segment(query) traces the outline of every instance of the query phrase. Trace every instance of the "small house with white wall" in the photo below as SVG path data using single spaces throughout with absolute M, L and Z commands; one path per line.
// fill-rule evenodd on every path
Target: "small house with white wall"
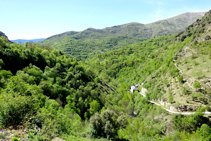
M 140 86 L 138 84 L 134 86 L 131 86 L 131 90 L 129 90 L 133 93 L 135 92 L 133 91 L 138 91 L 139 92 L 138 86 Z

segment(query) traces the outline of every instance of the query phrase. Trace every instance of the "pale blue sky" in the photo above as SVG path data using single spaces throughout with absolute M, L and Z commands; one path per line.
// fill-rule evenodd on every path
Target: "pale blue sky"
M 168 18 L 187 12 L 200 12 L 207 11 L 211 9 L 211 0 L 0 0 L 0 30 L 6 34 L 10 40 L 17 39 L 26 39 L 45 38 L 50 36 L 68 31 L 81 31 L 91 27 L 99 29 L 116 25 L 119 25 L 132 22 L 137 22 L 145 24 Z

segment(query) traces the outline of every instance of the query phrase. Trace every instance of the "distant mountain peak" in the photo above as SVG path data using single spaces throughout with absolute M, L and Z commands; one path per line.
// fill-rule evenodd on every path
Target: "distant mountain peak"
M 44 40 L 46 38 L 40 38 L 36 39 L 21 39 L 11 40 L 16 43 L 20 43 L 24 44 L 26 42 L 36 42 Z
M 107 27 L 102 29 L 97 29 L 90 27 L 83 31 L 72 34 L 68 34 L 69 32 L 64 33 L 52 36 L 40 42 L 42 44 L 49 44 L 56 48 L 69 54 L 71 54 L 79 59 L 83 59 L 87 58 L 90 54 L 94 54 L 94 53 L 103 51 L 104 52 L 115 49 L 145 40 L 153 37 L 157 37 L 165 35 L 178 33 L 184 31 L 187 27 L 198 19 L 202 18 L 205 12 L 198 12 L 190 13 L 192 12 L 188 12 L 163 20 L 162 20 L 148 24 L 142 24 L 137 22 L 133 22 L 120 25 L 116 25 L 111 27 Z

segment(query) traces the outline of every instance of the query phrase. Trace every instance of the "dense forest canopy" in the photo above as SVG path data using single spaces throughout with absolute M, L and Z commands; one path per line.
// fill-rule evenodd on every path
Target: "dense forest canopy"
M 211 10 L 202 19 L 197 21 L 185 29 L 185 31 L 178 34 L 170 35 L 154 38 L 114 50 L 99 54 L 83 62 L 75 59 L 71 56 L 45 45 L 36 44 L 27 42 L 23 45 L 14 43 L 10 43 L 6 37 L 0 37 L 0 139 L 27 140 L 31 140 L 44 141 L 54 139 L 57 137 L 67 140 L 126 140 L 163 140 L 167 141 L 174 140 L 211 140 L 211 135 L 210 118 L 202 113 L 205 111 L 210 111 L 210 94 L 209 80 L 210 74 L 209 68 L 211 49 Z M 179 110 L 186 106 L 190 107 L 197 106 L 193 115 L 186 116 L 177 114 L 172 114 L 163 109 L 163 107 L 154 105 L 146 100 L 146 99 L 158 102 L 165 102 L 175 107 Z M 130 86 L 143 83 L 138 89 L 147 88 L 146 98 L 141 95 L 137 91 L 132 94 L 129 90 Z M 201 72 L 192 72 L 200 68 L 203 68 Z

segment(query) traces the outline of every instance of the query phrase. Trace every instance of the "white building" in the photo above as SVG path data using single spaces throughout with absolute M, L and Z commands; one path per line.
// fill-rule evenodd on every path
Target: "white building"
M 138 84 L 134 86 L 131 86 L 131 90 L 130 90 L 133 94 L 134 91 L 138 91 L 139 92 L 138 86 L 140 86 Z

